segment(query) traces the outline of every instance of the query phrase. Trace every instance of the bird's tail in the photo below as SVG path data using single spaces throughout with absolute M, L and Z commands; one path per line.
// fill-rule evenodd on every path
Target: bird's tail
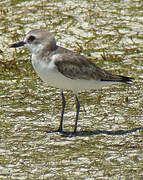
M 106 80 L 106 77 L 104 80 L 104 78 L 100 80 L 102 81 L 106 81 L 117 82 L 121 82 L 126 83 L 131 82 L 135 79 L 133 78 L 124 76 L 116 75 L 112 75 L 109 79 L 109 76 Z

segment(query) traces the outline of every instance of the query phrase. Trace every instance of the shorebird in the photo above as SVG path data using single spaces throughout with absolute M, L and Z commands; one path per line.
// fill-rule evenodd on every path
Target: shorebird
M 105 70 L 104 70 L 97 66 L 93 62 L 82 55 L 79 54 L 57 45 L 55 38 L 53 34 L 44 30 L 39 29 L 35 29 L 27 33 L 23 41 L 13 44 L 9 47 L 14 48 L 23 46 L 27 46 L 31 51 L 31 59 L 33 67 L 38 75 L 43 81 L 47 83 L 48 86 L 52 86 L 61 89 L 62 103 L 62 109 L 60 123 L 59 128 L 54 132 L 63 132 L 63 122 L 64 114 L 66 103 L 63 91 L 65 89 L 72 90 L 75 96 L 76 102 L 76 113 L 75 124 L 73 133 L 76 134 L 77 130 L 77 125 L 79 117 L 80 103 L 78 97 L 78 91 L 94 89 L 99 89 L 105 86 L 115 84 L 120 82 L 127 83 L 133 80 L 133 78 L 119 75 L 115 75 Z

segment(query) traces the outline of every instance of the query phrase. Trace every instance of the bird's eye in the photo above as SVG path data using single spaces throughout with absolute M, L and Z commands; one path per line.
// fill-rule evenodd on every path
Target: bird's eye
M 26 40 L 29 42 L 33 42 L 36 38 L 36 37 L 31 35 L 32 36 L 28 36 L 30 37 Z

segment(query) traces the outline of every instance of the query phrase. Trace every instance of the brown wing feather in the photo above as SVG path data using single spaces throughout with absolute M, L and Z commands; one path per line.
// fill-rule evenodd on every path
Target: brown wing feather
M 91 61 L 80 55 L 73 55 L 73 53 L 70 57 L 69 54 L 61 54 L 59 59 L 56 59 L 55 63 L 59 71 L 65 76 L 72 79 L 85 79 L 87 80 L 92 79 L 97 80 L 105 77 L 108 73 L 98 67 Z
M 60 58 L 55 59 L 55 63 L 59 71 L 65 76 L 72 79 L 77 79 L 94 80 L 109 81 L 126 82 L 130 81 L 133 79 L 128 77 L 118 75 L 114 75 L 102 69 L 97 66 L 90 60 L 81 55 L 77 54 L 73 54 L 63 53 L 65 54 L 60 54 Z

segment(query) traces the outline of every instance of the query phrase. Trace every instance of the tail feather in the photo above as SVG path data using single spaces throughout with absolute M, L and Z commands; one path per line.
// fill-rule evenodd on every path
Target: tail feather
M 121 82 L 126 83 L 131 82 L 135 79 L 134 78 L 123 76 L 119 76 L 121 75 L 117 76 L 112 76 L 112 78 L 108 79 L 101 79 L 101 81 L 106 81 L 117 82 Z

